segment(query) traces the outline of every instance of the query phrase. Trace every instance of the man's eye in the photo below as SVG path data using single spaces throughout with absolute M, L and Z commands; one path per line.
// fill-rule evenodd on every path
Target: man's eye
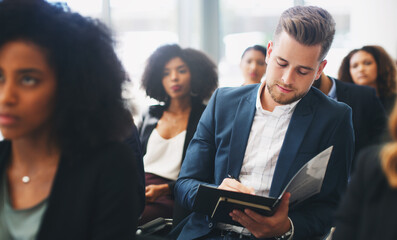
M 288 64 L 283 64 L 279 62 L 277 62 L 279 66 L 284 67 L 288 66 L 286 65 Z
M 298 71 L 299 74 L 302 75 L 307 75 L 309 73 L 307 72 Z

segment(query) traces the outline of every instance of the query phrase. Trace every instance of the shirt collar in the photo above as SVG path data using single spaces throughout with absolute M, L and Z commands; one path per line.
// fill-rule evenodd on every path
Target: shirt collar
M 329 77 L 329 80 L 330 78 L 332 82 L 332 86 L 328 94 L 328 96 L 332 99 L 337 100 L 336 90 L 336 86 L 335 81 L 333 78 Z
M 289 114 L 293 112 L 297 104 L 301 99 L 298 100 L 292 103 L 285 105 L 276 106 L 273 112 L 281 112 Z M 269 113 L 269 111 L 263 109 L 261 104 L 260 95 L 263 89 L 266 85 L 266 83 L 267 82 L 263 81 L 258 89 L 256 100 L 256 110 L 259 111 L 267 113 Z

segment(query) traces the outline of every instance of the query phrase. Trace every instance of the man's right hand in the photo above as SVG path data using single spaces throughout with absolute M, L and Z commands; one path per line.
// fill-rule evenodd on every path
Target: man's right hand
M 250 194 L 255 194 L 254 188 L 252 187 L 248 187 L 242 184 L 238 181 L 234 179 L 230 178 L 225 178 L 219 186 L 218 188 L 221 189 L 231 191 L 240 192 Z

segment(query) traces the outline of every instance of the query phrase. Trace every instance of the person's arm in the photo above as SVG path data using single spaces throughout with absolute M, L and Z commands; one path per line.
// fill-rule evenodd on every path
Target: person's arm
M 208 184 L 214 181 L 214 172 L 215 150 L 216 149 L 214 137 L 215 132 L 214 125 L 214 115 L 218 90 L 216 90 L 202 115 L 197 127 L 196 132 L 188 147 L 185 158 L 183 162 L 179 176 L 174 188 L 175 198 L 181 205 L 187 209 L 192 209 L 193 204 L 199 184 L 203 184 L 215 186 L 214 184 Z
M 92 230 L 91 239 L 101 240 L 108 239 L 134 239 L 138 218 L 140 214 L 140 209 L 139 202 L 141 198 L 139 188 L 137 173 L 136 162 L 134 158 L 134 154 L 125 144 L 113 144 L 112 146 L 99 152 L 96 160 L 97 165 L 94 166 L 99 173 L 98 181 L 95 187 L 95 202 L 92 203 Z
M 370 155 L 374 155 L 372 151 L 378 152 L 376 148 L 370 147 L 372 148 L 367 148 L 358 155 L 357 162 L 357 168 L 353 174 L 346 193 L 338 209 L 336 216 L 336 226 L 332 238 L 336 240 L 341 239 L 345 240 L 359 239 L 359 226 L 362 215 L 364 204 L 363 200 L 366 193 L 373 182 L 377 178 L 373 176 L 374 169 L 380 168 L 374 164 L 379 164 L 378 160 Z
M 140 213 L 142 213 L 144 209 L 145 205 L 145 174 L 144 170 L 143 161 L 142 150 L 137 127 L 136 127 L 134 123 L 131 129 L 131 133 L 124 141 L 133 151 L 135 155 L 135 159 L 137 168 L 138 179 L 139 189 L 140 202 L 139 203 L 140 209 Z
M 371 132 L 369 133 L 369 137 L 371 140 L 370 144 L 367 146 L 371 145 L 378 144 L 385 140 L 388 134 L 387 129 L 387 117 L 386 112 L 378 97 L 376 95 L 375 90 L 373 90 L 369 100 L 370 102 L 369 106 L 367 106 L 368 110 L 369 126 L 371 126 Z

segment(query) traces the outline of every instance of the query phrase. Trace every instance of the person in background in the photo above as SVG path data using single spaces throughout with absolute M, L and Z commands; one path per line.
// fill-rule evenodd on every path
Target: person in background
M 336 216 L 336 226 L 332 238 L 334 240 L 376 240 L 380 239 L 385 240 L 392 240 L 397 239 L 397 230 L 396 226 L 397 216 L 397 116 L 397 108 L 395 106 L 389 118 L 389 131 L 392 138 L 391 142 L 384 145 L 375 146 L 367 148 L 360 153 L 357 160 L 358 164 L 350 182 L 346 193 L 342 201 Z
M 126 74 L 113 48 L 113 42 L 106 27 L 97 20 L 85 18 L 62 5 L 51 4 L 43 0 L 2 0 L 0 6 L 0 129 L 5 139 L 0 145 L 0 239 L 35 239 L 42 240 L 62 239 L 134 239 L 139 212 L 139 194 L 136 164 L 133 150 L 122 142 L 131 128 L 132 122 L 131 113 L 126 109 L 122 94 L 122 85 L 127 79 Z
M 368 45 L 361 48 L 352 50 L 342 61 L 338 74 L 338 79 L 344 82 L 348 82 L 372 87 L 375 89 L 378 96 L 386 111 L 387 115 L 389 115 L 393 107 L 396 95 L 396 82 L 397 76 L 396 65 L 394 61 L 386 51 L 381 46 L 373 45 Z
M 267 65 L 265 60 L 266 56 L 266 48 L 262 46 L 258 45 L 253 45 L 255 46 L 248 47 L 243 53 L 241 58 L 240 67 L 243 74 L 244 80 L 243 85 L 251 84 L 260 83 L 262 78 L 266 72 L 266 67 Z
M 312 86 L 313 82 L 318 79 L 327 62 L 325 58 L 332 43 L 335 31 L 335 23 L 329 12 L 321 8 L 312 6 L 295 6 L 284 11 L 279 20 L 273 39 L 267 45 L 267 72 L 263 83 L 241 87 L 229 88 L 221 88 L 215 91 L 202 115 L 195 134 L 188 148 L 175 188 L 175 199 L 188 209 L 192 209 L 199 185 L 204 184 L 221 189 L 269 197 L 277 197 L 300 168 L 313 157 L 333 145 L 333 148 L 320 192 L 308 198 L 292 208 L 288 208 L 290 193 L 285 193 L 273 216 L 266 217 L 248 209 L 241 211 L 235 209 L 228 214 L 232 219 L 243 227 L 216 222 L 206 215 L 194 212 L 175 228 L 175 236 L 180 229 L 178 239 L 290 239 L 299 240 L 314 239 L 328 234 L 332 226 L 334 213 L 347 184 L 354 151 L 354 134 L 351 119 L 351 109 L 346 104 L 334 101 Z
M 143 117 L 142 123 L 139 130 L 144 160 L 146 187 L 146 206 L 140 222 L 142 224 L 159 217 L 172 218 L 174 205 L 173 194 L 174 185 L 177 178 L 189 143 L 195 132 L 197 124 L 205 107 L 203 101 L 207 100 L 218 85 L 217 69 L 215 63 L 200 51 L 188 48 L 182 49 L 178 44 L 162 46 L 155 50 L 148 60 L 142 79 L 142 86 L 146 91 L 147 96 L 157 100 L 161 103 L 150 107 Z M 183 218 L 186 214 L 184 209 L 176 206 L 174 212 L 174 222 L 179 222 L 178 218 Z
M 355 137 L 355 156 L 362 149 L 371 145 L 378 144 L 383 141 L 383 136 L 387 128 L 387 117 L 384 109 L 379 99 L 376 95 L 375 89 L 367 86 L 362 86 L 351 83 L 343 82 L 328 76 L 323 72 L 320 77 L 314 82 L 313 86 L 317 88 L 332 99 L 345 103 L 352 108 L 352 118 Z M 352 172 L 354 169 L 355 161 L 352 162 Z

